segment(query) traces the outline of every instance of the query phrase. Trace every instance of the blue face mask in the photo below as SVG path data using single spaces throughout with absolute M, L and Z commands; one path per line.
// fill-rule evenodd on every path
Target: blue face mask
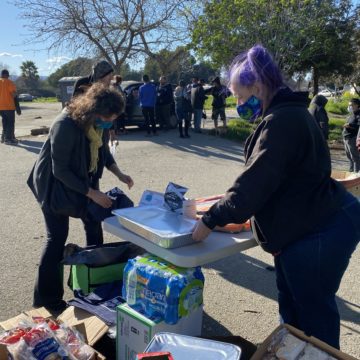
M 112 121 L 103 121 L 99 118 L 98 117 L 95 121 L 95 125 L 97 128 L 104 129 L 110 129 L 112 127 L 113 123 Z
M 261 112 L 261 103 L 259 99 L 254 96 L 251 96 L 246 102 L 240 105 L 237 105 L 236 109 L 240 117 L 241 118 L 250 122 L 254 120 L 258 117 Z

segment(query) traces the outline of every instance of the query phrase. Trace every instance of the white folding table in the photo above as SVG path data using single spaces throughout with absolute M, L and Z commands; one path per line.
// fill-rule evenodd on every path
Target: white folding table
M 233 234 L 221 232 L 212 232 L 206 240 L 193 244 L 178 248 L 170 249 L 163 248 L 154 243 L 139 236 L 123 227 L 119 222 L 116 216 L 105 219 L 103 223 L 104 230 L 116 236 L 125 241 L 131 242 L 143 248 L 150 253 L 164 259 L 177 266 L 186 267 L 190 267 L 201 266 L 221 259 L 256 246 L 257 244 L 251 232 L 242 232 L 237 234 Z

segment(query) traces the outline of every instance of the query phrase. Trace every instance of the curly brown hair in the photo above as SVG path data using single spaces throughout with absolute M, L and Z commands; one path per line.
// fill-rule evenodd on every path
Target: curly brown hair
M 123 98 L 119 91 L 112 88 L 107 87 L 100 83 L 94 83 L 86 92 L 73 98 L 67 107 L 69 115 L 77 124 L 80 128 L 86 129 L 93 125 L 97 115 L 108 117 L 121 114 L 124 110 L 125 103 Z

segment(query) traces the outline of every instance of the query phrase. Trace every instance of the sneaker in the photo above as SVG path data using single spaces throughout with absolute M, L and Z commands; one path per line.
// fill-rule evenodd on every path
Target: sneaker
M 152 136 L 151 133 L 147 133 L 146 135 L 145 133 L 145 137 L 151 137 Z

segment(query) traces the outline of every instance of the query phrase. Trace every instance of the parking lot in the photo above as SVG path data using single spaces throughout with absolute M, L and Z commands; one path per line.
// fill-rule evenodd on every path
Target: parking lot
M 31 128 L 50 125 L 53 119 L 61 109 L 60 103 L 47 104 L 27 103 L 23 107 L 23 115 L 16 118 L 16 135 L 21 140 L 19 146 L 0 146 L 0 170 L 2 175 L 0 179 L 0 202 L 1 218 L 0 235 L 2 243 L 0 270 L 0 320 L 5 320 L 31 307 L 32 292 L 37 266 L 45 236 L 44 225 L 40 209 L 26 185 L 26 180 L 45 137 L 29 137 Z M 191 133 L 191 139 L 180 139 L 176 130 L 169 131 L 154 138 L 146 138 L 143 131 L 134 129 L 126 135 L 120 136 L 116 156 L 121 169 L 133 177 L 136 186 L 130 191 L 123 189 L 137 203 L 145 189 L 163 191 L 170 180 L 189 188 L 188 197 L 198 197 L 222 193 L 230 186 L 243 165 L 243 149 L 241 145 L 219 137 Z M 260 343 L 278 325 L 275 279 L 274 273 L 266 268 L 272 264 L 272 257 L 257 247 L 202 267 L 206 278 L 205 293 L 205 309 L 203 329 L 203 335 L 240 335 L 255 343 Z M 337 297 L 341 315 L 341 343 L 343 351 L 360 359 L 360 289 L 358 285 L 358 279 L 360 272 L 360 253 L 359 248 L 354 254 L 349 267 L 345 275 Z M 84 245 L 84 232 L 79 221 L 71 220 L 69 242 Z M 107 190 L 115 186 L 123 187 L 107 172 L 102 181 L 102 189 Z M 342 152 L 336 155 L 337 167 L 346 167 Z M 105 234 L 105 241 L 109 242 L 118 240 L 112 236 Z M 67 289 L 65 295 L 66 300 L 71 298 L 71 292 Z M 211 121 L 207 121 L 207 126 L 212 127 Z M 65 280 L 68 272 L 65 268 Z

